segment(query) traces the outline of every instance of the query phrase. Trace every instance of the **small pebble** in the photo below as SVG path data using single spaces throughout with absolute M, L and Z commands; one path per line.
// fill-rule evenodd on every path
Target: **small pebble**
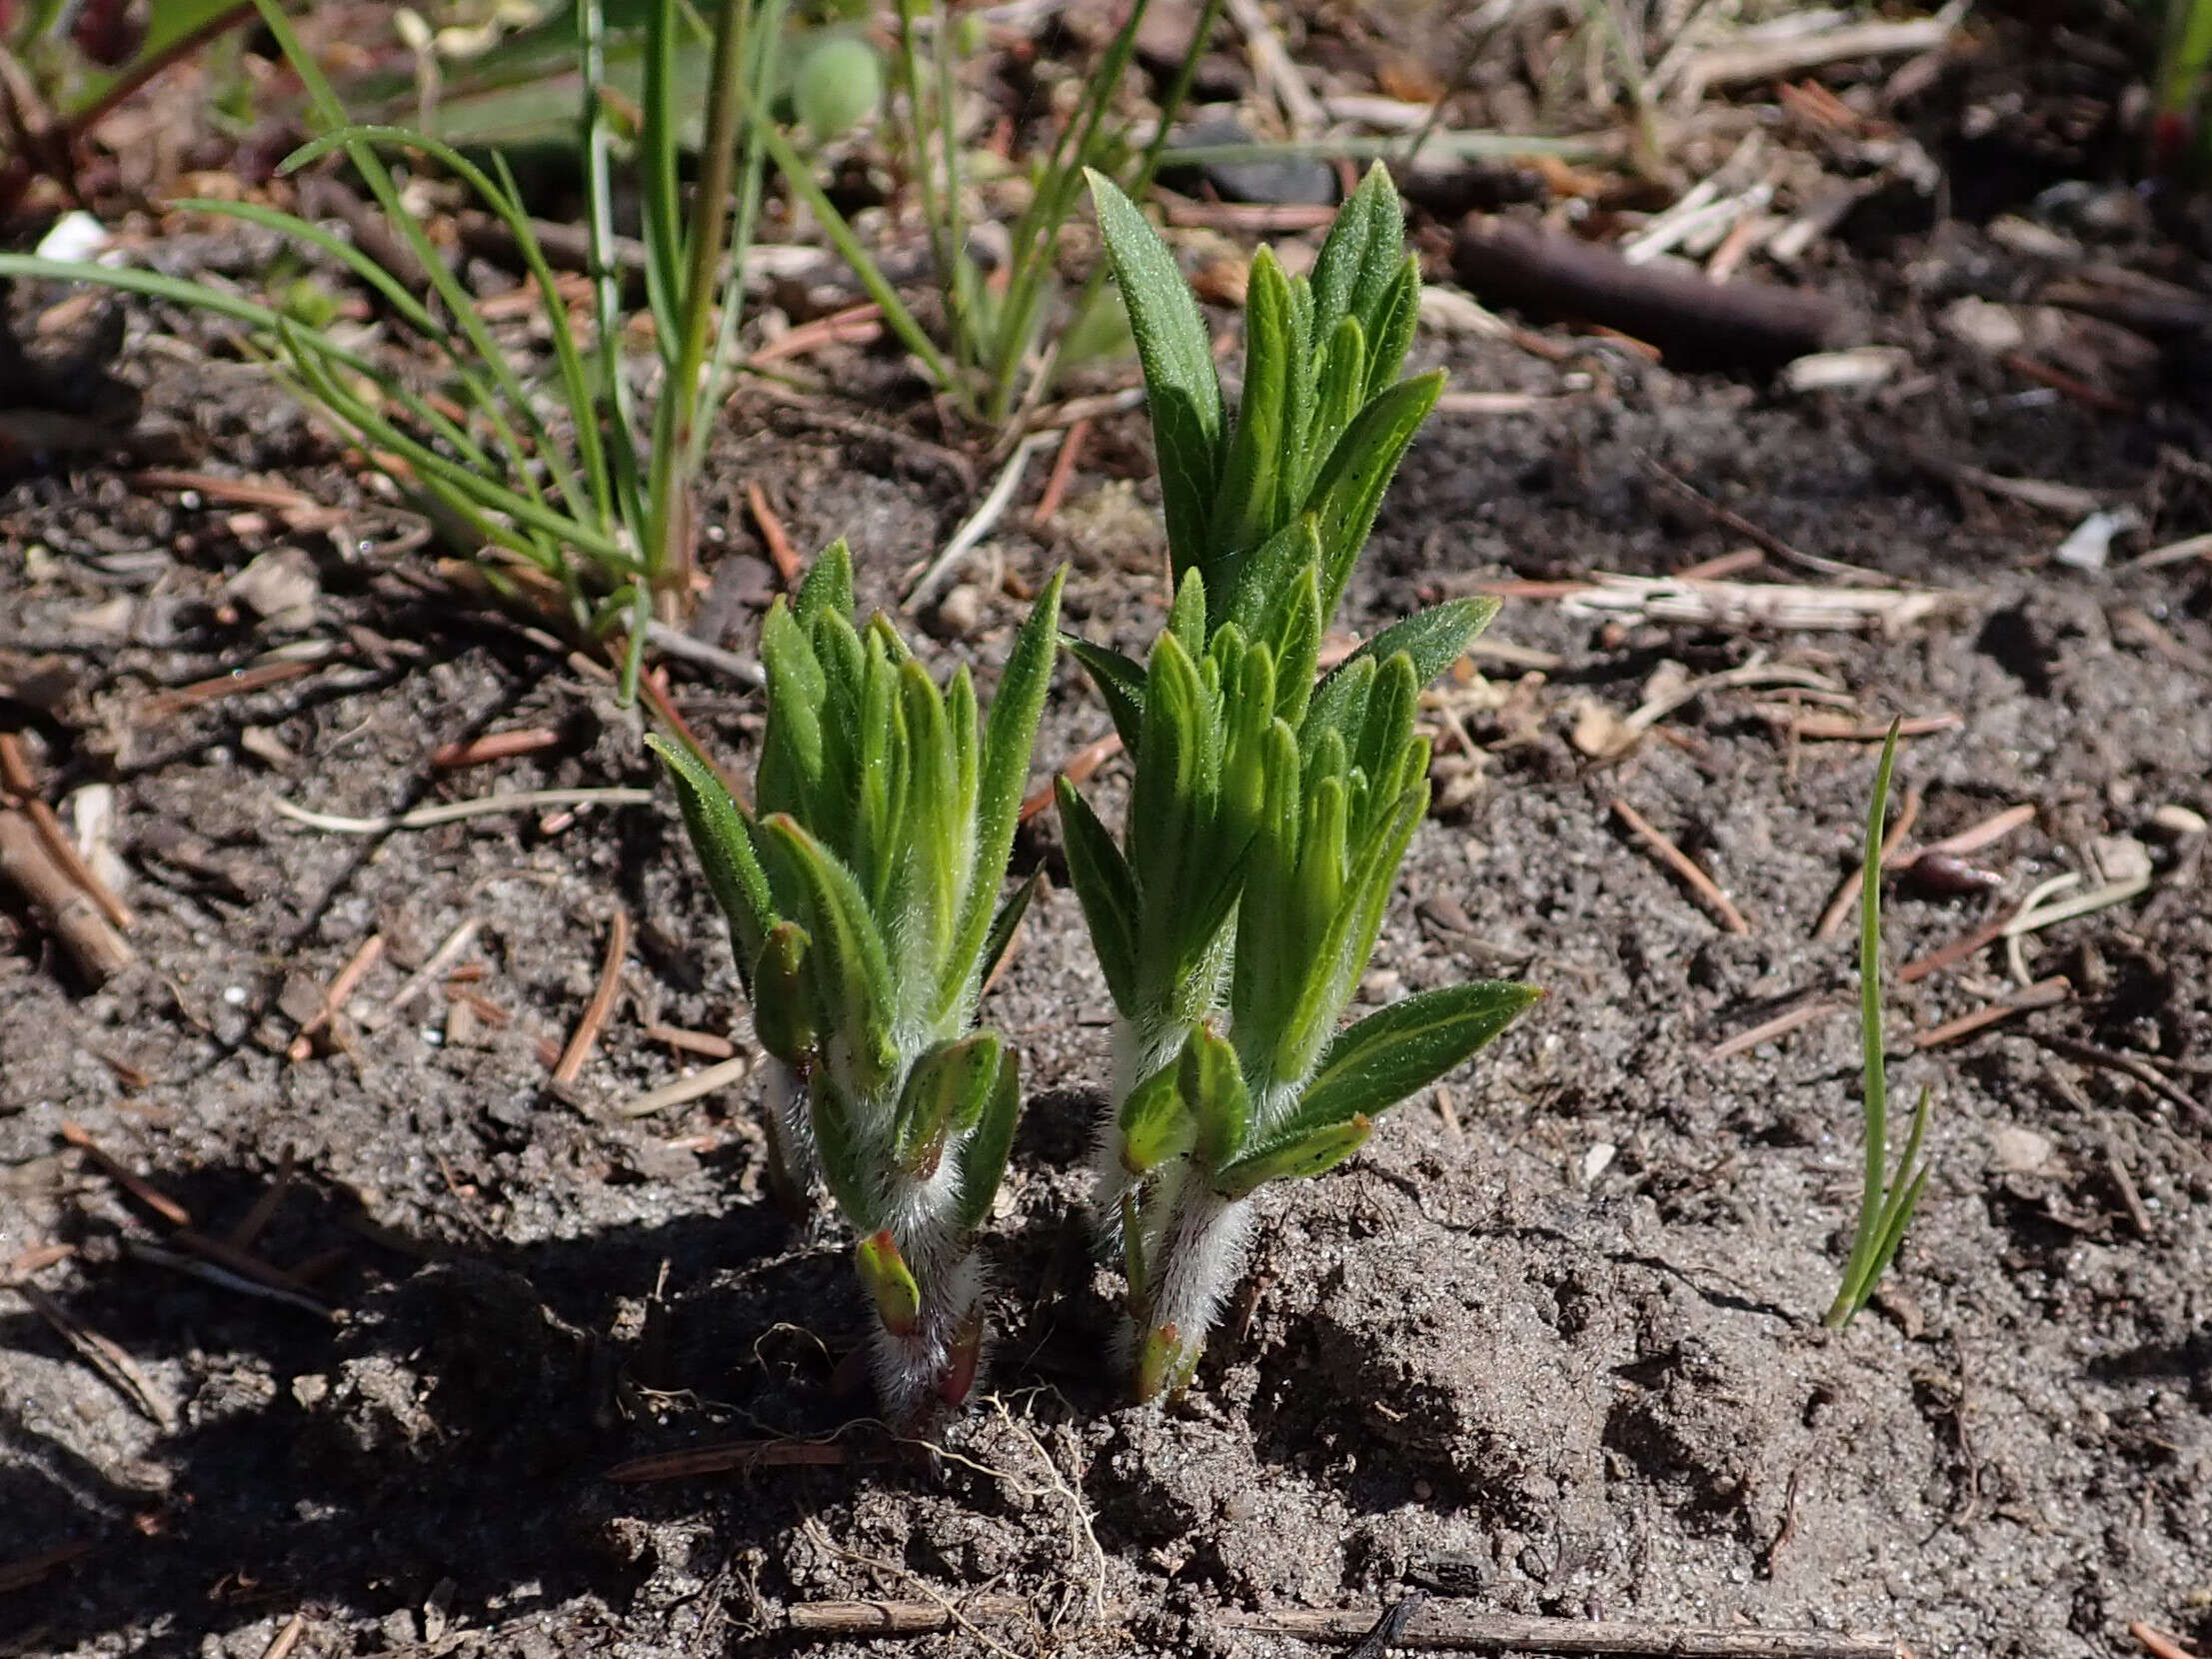
M 2207 820 L 2195 811 L 2179 804 L 2167 804 L 2156 809 L 2151 816 L 2151 824 L 2157 829 L 2172 835 L 2183 836 L 2201 833 L 2207 829 Z
M 972 637 L 982 628 L 987 612 L 987 602 L 984 590 L 974 584 L 961 584 L 948 592 L 938 606 L 936 616 L 941 632 L 948 637 L 961 638 Z
M 222 991 L 222 999 L 231 1006 L 241 1006 L 247 1001 L 249 992 L 243 985 L 229 985 Z

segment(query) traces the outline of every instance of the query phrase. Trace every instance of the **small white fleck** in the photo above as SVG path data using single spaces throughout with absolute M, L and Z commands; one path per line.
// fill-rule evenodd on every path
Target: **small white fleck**
M 222 993 L 222 999 L 231 1006 L 242 1006 L 247 1000 L 249 994 L 245 986 L 235 984 L 225 987 Z

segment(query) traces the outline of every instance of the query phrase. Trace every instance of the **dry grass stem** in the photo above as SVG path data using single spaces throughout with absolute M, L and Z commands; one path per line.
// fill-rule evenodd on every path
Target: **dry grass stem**
M 1692 888 L 1693 892 L 1714 912 L 1729 931 L 1743 935 L 1751 933 L 1750 923 L 1722 890 L 1689 856 L 1624 801 L 1616 797 L 1611 800 L 1610 809 L 1633 833 Z

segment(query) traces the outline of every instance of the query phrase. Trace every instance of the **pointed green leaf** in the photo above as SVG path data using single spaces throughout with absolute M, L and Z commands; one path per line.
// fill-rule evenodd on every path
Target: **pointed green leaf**
M 1396 381 L 1417 327 L 1420 287 L 1417 259 L 1405 255 L 1396 278 L 1371 318 L 1361 317 L 1369 344 L 1364 399 L 1371 399 Z
M 1165 245 L 1123 193 L 1100 173 L 1087 169 L 1101 230 L 1128 316 L 1144 377 L 1162 490 L 1163 508 L 1173 565 L 1178 574 L 1200 562 L 1219 474 L 1224 418 L 1223 402 L 1212 360 L 1210 336 L 1190 292 Z
M 655 734 L 645 741 L 661 757 L 676 787 L 687 830 L 715 898 L 726 918 L 741 978 L 748 979 L 763 941 L 778 919 L 769 884 L 754 845 L 749 821 L 718 776 L 687 750 Z
M 1180 1079 L 1179 1056 L 1131 1087 L 1115 1117 L 1121 1167 L 1130 1175 L 1141 1176 L 1190 1148 L 1196 1128 Z
M 857 1272 L 877 1309 L 881 1324 L 896 1336 L 912 1335 L 919 1321 L 921 1294 L 919 1285 L 890 1230 L 885 1227 L 863 1237 L 856 1246 L 855 1257 Z
M 1278 611 L 1302 567 L 1319 562 L 1318 522 L 1305 515 L 1282 526 L 1243 561 L 1225 611 L 1216 623 L 1235 622 L 1250 636 L 1267 639 L 1266 620 Z
M 1045 870 L 1040 868 L 1031 873 L 1004 902 L 996 913 L 979 962 L 979 985 L 989 984 L 1012 943 L 1024 916 L 1045 878 Z
M 1374 1116 L 1449 1072 L 1490 1041 L 1543 993 L 1537 987 L 1505 981 L 1484 981 L 1424 991 L 1387 1006 L 1335 1036 L 1285 1125 L 1306 1129 L 1345 1121 L 1356 1115 Z
M 1018 633 L 991 707 L 984 738 L 977 794 L 973 861 L 968 880 L 966 904 L 945 983 L 940 988 L 940 1006 L 949 1008 L 971 999 L 979 982 L 979 963 L 1004 881 L 1030 770 L 1036 734 L 1057 656 L 1059 610 L 1067 569 L 1057 568 Z
M 1135 880 L 1119 848 L 1072 784 L 1063 777 L 1054 781 L 1071 880 L 1084 912 L 1093 945 L 1116 1008 L 1126 1016 L 1134 1013 L 1136 936 L 1139 901 Z
M 828 686 L 811 643 L 781 597 L 773 603 L 763 625 L 762 658 L 766 675 L 769 715 L 757 777 L 758 808 L 764 814 L 782 812 L 811 815 L 820 796 L 824 762 L 823 714 Z
M 913 1178 L 927 1179 L 937 1171 L 950 1135 L 965 1132 L 981 1118 L 1006 1056 L 1003 1041 L 993 1032 L 980 1032 L 959 1041 L 941 1044 L 926 1051 L 911 1068 L 893 1117 L 893 1152 L 901 1168 Z
M 1299 730 L 1301 749 L 1310 759 L 1323 739 L 1330 736 L 1343 740 L 1362 729 L 1377 670 L 1376 660 L 1371 656 L 1354 656 L 1329 674 L 1314 692 Z
M 811 944 L 807 957 L 826 1027 L 824 1035 L 842 1037 L 858 1088 L 880 1087 L 889 1077 L 897 1059 L 891 1020 L 896 998 L 886 946 L 853 872 L 788 814 L 765 820 L 762 830 L 803 901 Z
M 1331 674 L 1341 674 L 1354 662 L 1369 659 L 1379 662 L 1401 652 L 1410 658 L 1415 684 L 1424 688 L 1457 661 L 1496 616 L 1501 602 L 1491 597 L 1455 599 L 1405 618 L 1366 641 Z
M 1021 1103 L 1018 1056 L 1010 1046 L 1003 1051 L 992 1084 L 961 1152 L 960 1190 L 955 1209 L 955 1222 L 964 1234 L 973 1232 L 989 1217 L 1004 1176 L 1016 1130 Z
M 1275 1179 L 1308 1177 L 1324 1172 L 1356 1151 L 1369 1136 L 1372 1121 L 1363 1116 L 1310 1131 L 1296 1138 L 1273 1140 L 1218 1172 L 1213 1179 L 1213 1190 L 1230 1199 L 1242 1198 L 1264 1182 Z
M 811 940 L 797 922 L 782 921 L 771 930 L 752 969 L 754 1022 L 756 1034 L 769 1052 L 799 1071 L 813 1064 L 819 1029 L 819 1013 L 814 984 L 805 962 Z
M 1242 1150 L 1250 1118 L 1250 1100 L 1235 1050 L 1208 1025 L 1200 1024 L 1187 1037 L 1176 1067 L 1178 1088 L 1196 1130 L 1192 1151 L 1201 1168 L 1217 1170 L 1232 1162 Z
M 1269 537 L 1279 491 L 1279 471 L 1288 452 L 1287 420 L 1292 353 L 1287 282 L 1271 251 L 1262 246 L 1252 260 L 1245 304 L 1245 376 L 1236 423 L 1226 453 L 1211 518 L 1207 551 L 1215 607 L 1226 606 L 1233 591 L 1233 573 L 1221 569 L 1225 557 L 1249 552 Z
M 1367 351 L 1363 329 L 1354 317 L 1340 319 L 1331 335 L 1323 342 L 1306 430 L 1300 437 L 1291 497 L 1300 513 L 1316 512 L 1321 502 L 1315 484 L 1320 471 L 1365 401 Z
M 1133 763 L 1138 752 L 1145 676 L 1142 666 L 1116 652 L 1063 633 L 1062 644 L 1083 667 L 1106 705 L 1124 750 Z
M 1394 268 L 1402 242 L 1402 211 L 1385 169 L 1376 162 L 1339 210 L 1314 265 L 1311 277 L 1316 338 L 1326 338 L 1346 316 L 1362 316 L 1359 298 L 1372 288 L 1375 267 Z
M 825 614 L 851 619 L 855 608 L 851 554 L 847 542 L 841 537 L 824 550 L 808 573 L 795 598 L 795 609 L 799 621 L 811 630 L 816 620 Z
M 1182 574 L 1176 585 L 1165 631 L 1173 636 L 1193 660 L 1203 658 L 1208 644 L 1208 613 L 1206 580 L 1200 571 L 1194 568 Z
M 1287 1017 L 1272 1060 L 1268 1082 L 1301 1085 L 1321 1052 L 1368 961 L 1387 899 L 1412 832 L 1427 809 L 1428 791 L 1425 781 L 1406 792 L 1381 816 L 1348 874 L 1327 927 L 1315 944 L 1302 991 Z
M 1370 401 L 1344 430 L 1313 483 L 1308 502 L 1319 515 L 1323 560 L 1323 615 L 1332 616 L 1379 509 L 1382 497 L 1409 443 L 1440 395 L 1445 377 L 1438 371 L 1397 383 Z

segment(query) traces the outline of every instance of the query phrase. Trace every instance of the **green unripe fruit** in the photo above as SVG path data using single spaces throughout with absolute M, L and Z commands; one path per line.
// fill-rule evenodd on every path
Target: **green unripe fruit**
M 839 137 L 875 112 L 882 96 L 882 75 L 876 52 L 867 42 L 849 35 L 831 35 L 809 49 L 797 69 L 793 89 L 794 108 L 799 119 L 819 144 Z

